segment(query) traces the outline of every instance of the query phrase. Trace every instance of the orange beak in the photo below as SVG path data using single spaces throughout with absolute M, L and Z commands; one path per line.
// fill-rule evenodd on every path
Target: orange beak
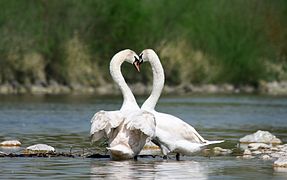
M 138 72 L 140 72 L 140 66 L 141 64 L 137 59 L 133 64 Z

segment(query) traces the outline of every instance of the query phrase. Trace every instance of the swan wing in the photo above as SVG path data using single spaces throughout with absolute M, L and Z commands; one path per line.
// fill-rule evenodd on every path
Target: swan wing
M 157 129 L 158 129 L 167 133 L 174 139 L 178 139 L 182 140 L 183 139 L 187 140 L 191 142 L 200 143 L 205 143 L 206 141 L 193 127 L 182 120 L 174 116 L 164 113 L 157 113 L 159 112 L 155 113 L 156 121 L 157 125 Z
M 112 132 L 112 129 L 118 127 L 124 119 L 119 111 L 100 111 L 96 113 L 91 120 L 91 124 L 90 135 L 92 138 L 92 142 L 98 141 L 100 139 L 104 137 L 109 137 L 111 132 Z
M 134 130 L 138 130 L 142 131 L 145 134 L 150 137 L 154 137 L 155 136 L 155 132 L 156 124 L 155 118 L 153 114 L 146 111 L 144 111 L 140 110 L 140 111 L 133 113 L 127 116 L 126 123 L 127 129 Z

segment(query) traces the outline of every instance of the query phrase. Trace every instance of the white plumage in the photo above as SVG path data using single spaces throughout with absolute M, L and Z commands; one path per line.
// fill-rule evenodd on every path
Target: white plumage
M 155 137 L 152 141 L 156 144 L 161 147 L 162 153 L 166 156 L 169 152 L 174 152 L 188 155 L 198 151 L 203 147 L 210 144 L 220 143 L 224 141 L 208 141 L 203 138 L 193 127 L 182 120 L 176 117 L 169 114 L 163 113 L 158 112 L 154 110 L 161 93 L 164 86 L 164 71 L 158 57 L 154 51 L 150 49 L 146 49 L 139 55 L 143 62 L 149 61 L 152 67 L 153 77 L 153 87 L 152 92 L 148 99 L 144 102 L 141 108 L 143 110 L 145 110 L 151 113 L 155 116 L 156 124 L 156 132 Z M 177 158 L 179 158 L 179 154 L 177 154 Z
M 133 158 L 140 152 L 144 145 L 146 141 L 147 137 L 152 137 L 155 132 L 155 122 L 154 117 L 152 114 L 140 109 L 137 103 L 133 94 L 128 86 L 125 81 L 122 75 L 120 70 L 121 64 L 125 61 L 134 64 L 137 59 L 138 62 L 138 57 L 135 52 L 127 49 L 119 52 L 113 57 L 110 63 L 110 72 L 113 79 L 119 87 L 123 95 L 123 102 L 122 106 L 120 110 L 112 111 L 100 111 L 95 114 L 91 120 L 91 125 L 90 134 L 92 142 L 98 141 L 104 137 L 108 139 L 109 148 L 106 148 L 110 151 L 111 159 L 117 160 L 121 160 Z

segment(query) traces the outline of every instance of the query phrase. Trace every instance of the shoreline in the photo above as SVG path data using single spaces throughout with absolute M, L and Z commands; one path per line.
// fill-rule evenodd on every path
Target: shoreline
M 165 85 L 163 90 L 163 94 L 168 95 L 178 95 L 201 94 L 238 94 L 242 93 L 247 94 L 275 95 L 287 95 L 287 81 L 281 82 L 274 81 L 272 82 L 260 82 L 258 87 L 252 86 L 251 85 L 237 86 L 230 84 L 217 84 L 219 85 L 211 84 L 196 85 L 190 84 L 185 84 L 174 86 Z M 96 87 L 79 85 L 80 84 L 73 85 L 71 86 L 59 84 L 55 82 L 50 84 L 39 84 L 23 85 L 10 83 L 0 84 L 0 95 L 59 95 L 63 94 L 72 95 L 81 95 L 85 94 L 90 95 L 120 95 L 120 91 L 118 87 L 114 84 L 107 84 Z M 145 85 L 141 83 L 137 83 L 133 84 L 129 84 L 129 86 L 135 95 L 145 95 L 150 94 L 152 87 L 151 85 Z

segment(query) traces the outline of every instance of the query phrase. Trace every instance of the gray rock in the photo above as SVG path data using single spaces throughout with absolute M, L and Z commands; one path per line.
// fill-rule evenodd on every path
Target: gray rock
M 266 160 L 271 160 L 272 158 L 268 155 L 263 155 L 262 154 L 261 159 Z
M 137 83 L 133 84 L 129 86 L 134 94 L 138 95 L 142 95 L 146 94 L 146 86 L 144 84 L 140 83 Z
M 283 142 L 275 136 L 270 133 L 271 132 L 258 130 L 257 132 L 253 134 L 247 135 L 239 140 L 241 144 L 242 143 L 255 143 L 253 142 L 259 143 L 276 144 L 280 144 Z
M 257 150 L 258 151 L 254 151 L 253 150 L 252 155 L 258 155 L 262 154 L 262 152 Z
M 274 167 L 282 167 L 287 168 L 287 157 L 279 157 L 278 160 L 276 160 L 273 164 Z
M 279 151 L 280 152 L 271 153 L 270 156 L 274 158 L 278 158 L 282 157 L 287 156 L 287 154 L 283 152 Z
M 25 152 L 28 153 L 44 153 L 55 152 L 55 148 L 51 146 L 44 144 L 35 144 L 37 145 L 33 145 L 26 148 Z
M 213 149 L 213 153 L 216 155 L 225 155 L 233 153 L 232 152 L 232 150 L 228 149 L 224 149 L 220 147 L 214 147 Z
M 245 159 L 251 159 L 256 158 L 254 156 L 250 155 L 243 155 L 242 158 Z
M 2 141 L 0 144 L 0 146 L 6 147 L 21 146 L 21 142 L 17 140 L 9 140 L 5 141 Z
M 264 143 L 250 143 L 248 146 L 249 149 L 251 150 L 266 149 L 270 149 L 271 147 L 271 146 Z
M 251 155 L 252 154 L 250 150 L 249 149 L 245 149 L 243 153 L 243 155 Z

